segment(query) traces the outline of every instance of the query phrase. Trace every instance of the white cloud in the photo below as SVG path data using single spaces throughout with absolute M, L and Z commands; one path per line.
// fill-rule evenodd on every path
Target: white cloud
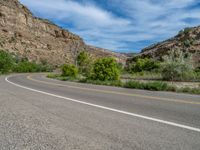
M 162 40 L 174 35 L 183 28 L 187 26 L 195 26 L 198 22 L 200 25 L 200 21 L 194 22 L 183 21 L 188 18 L 193 18 L 200 19 L 200 9 L 197 8 L 193 9 L 185 9 L 197 3 L 199 0 L 122 0 L 109 0 L 109 6 L 106 8 L 100 7 L 99 2 L 95 0 L 81 0 L 81 2 L 78 0 L 31 0 L 19 0 L 26 5 L 37 15 L 41 17 L 47 18 L 60 23 L 62 25 L 67 25 L 71 24 L 74 25 L 68 29 L 82 36 L 85 39 L 87 43 L 96 45 L 97 46 L 114 50 L 124 48 L 124 50 L 132 48 L 134 50 L 135 49 L 141 48 L 142 45 L 136 43 L 141 43 L 142 41 L 146 41 L 146 43 L 149 43 Z M 116 10 L 120 10 L 121 15 L 117 15 Z M 140 46 L 132 46 L 131 42 Z
M 113 25 L 123 26 L 129 24 L 129 21 L 115 16 L 111 13 L 107 11 L 101 9 L 93 5 L 80 4 L 80 3 L 74 1 L 58 0 L 31 0 L 21 0 L 22 3 L 26 4 L 32 8 L 30 9 L 36 10 L 41 14 L 42 14 L 46 15 L 51 18 L 56 18 L 62 20 L 72 21 L 79 25 L 90 25 L 95 24 L 93 25 L 104 27 L 108 26 Z

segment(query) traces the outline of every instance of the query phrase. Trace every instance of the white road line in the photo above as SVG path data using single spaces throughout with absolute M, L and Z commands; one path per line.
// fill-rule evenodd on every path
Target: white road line
M 90 103 L 84 102 L 79 100 L 73 99 L 66 97 L 53 94 L 47 92 L 41 91 L 27 87 L 14 83 L 8 80 L 9 77 L 6 77 L 5 80 L 6 81 L 11 84 L 21 88 L 29 90 L 35 92 L 51 96 L 58 98 L 63 99 L 74 102 L 90 106 L 103 109 L 127 115 L 140 118 L 156 122 L 164 124 L 173 126 L 181 128 L 190 130 L 198 132 L 200 132 L 200 128 L 197 128 L 188 126 L 167 121 L 154 118 L 150 117 L 137 114 L 124 111 L 108 107 L 103 106 Z

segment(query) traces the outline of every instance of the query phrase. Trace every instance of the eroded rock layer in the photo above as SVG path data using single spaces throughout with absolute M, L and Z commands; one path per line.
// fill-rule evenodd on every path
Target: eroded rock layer
M 47 20 L 34 17 L 30 11 L 23 5 L 18 2 L 18 0 L 0 0 L 0 49 L 3 49 L 23 57 L 27 57 L 29 60 L 40 61 L 44 60 L 50 63 L 55 65 L 59 65 L 65 63 L 73 63 L 75 58 L 77 54 L 80 50 L 87 50 L 91 55 L 95 57 L 108 56 L 114 56 L 120 61 L 124 62 L 127 58 L 123 55 L 111 52 L 103 49 L 87 46 L 82 39 L 78 36 L 68 31 L 61 28 Z

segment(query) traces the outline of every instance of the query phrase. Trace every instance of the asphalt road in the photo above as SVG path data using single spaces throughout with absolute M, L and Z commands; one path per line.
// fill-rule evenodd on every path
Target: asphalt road
M 112 87 L 91 85 L 68 82 L 64 82 L 48 79 L 43 74 L 20 74 L 22 75 L 0 76 L 0 150 L 51 150 L 79 149 L 88 150 L 146 150 L 200 150 L 200 96 L 196 95 L 169 93 L 171 92 L 157 92 L 127 89 Z

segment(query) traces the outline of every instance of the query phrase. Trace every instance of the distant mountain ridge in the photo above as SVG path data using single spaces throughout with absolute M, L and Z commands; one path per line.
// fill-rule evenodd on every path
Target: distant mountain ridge
M 200 26 L 196 27 L 186 28 L 178 33 L 178 35 L 172 38 L 167 40 L 150 46 L 142 50 L 139 56 L 145 57 L 147 56 L 153 58 L 158 59 L 169 53 L 169 51 L 179 49 L 179 50 L 188 52 L 192 53 L 195 65 L 200 66 Z
M 73 63 L 75 58 L 79 52 L 79 51 L 84 50 L 88 51 L 93 57 L 111 56 L 116 57 L 118 61 L 125 62 L 126 60 L 126 56 L 116 53 L 111 52 L 107 50 L 86 45 L 82 38 L 72 33 L 67 30 L 61 28 L 49 21 L 45 19 L 38 18 L 33 16 L 31 12 L 23 5 L 17 0 L 0 0 L 0 49 L 3 49 L 20 56 L 26 57 L 30 60 L 39 62 L 40 61 L 45 60 L 51 64 L 58 65 L 65 63 Z

